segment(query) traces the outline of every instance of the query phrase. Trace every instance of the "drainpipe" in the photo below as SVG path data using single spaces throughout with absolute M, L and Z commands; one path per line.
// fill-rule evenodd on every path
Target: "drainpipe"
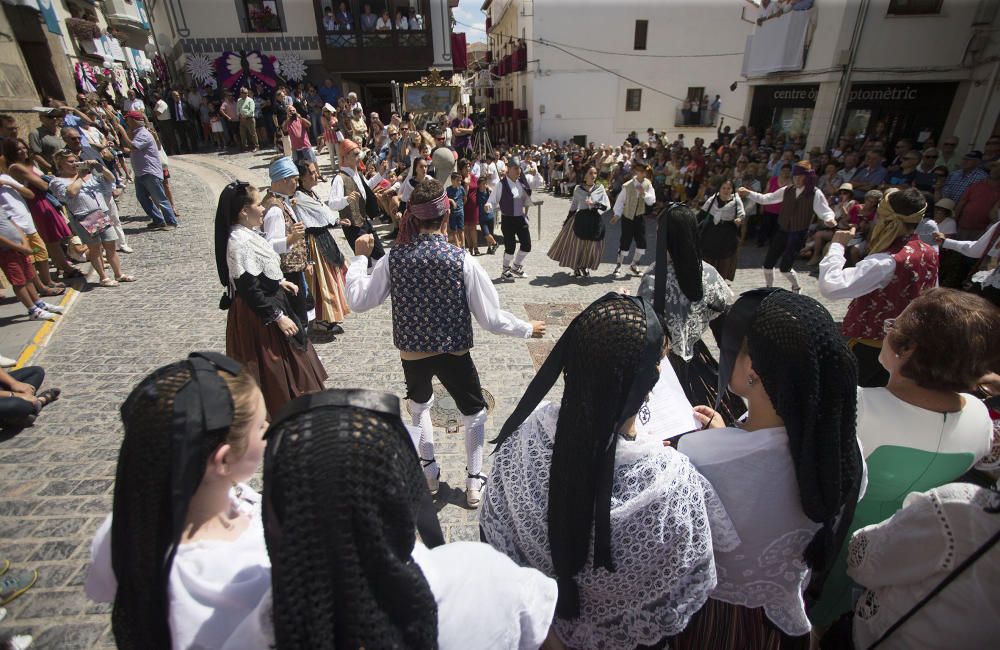
M 851 83 L 851 79 L 856 63 L 857 53 L 868 11 L 870 0 L 861 0 L 856 21 L 852 35 L 849 59 L 842 76 L 836 99 L 834 111 L 827 133 L 826 141 L 829 149 L 833 145 L 846 111 Z
M 1000 61 L 993 63 L 993 69 L 990 75 L 984 98 L 977 118 L 972 138 L 970 140 L 970 144 L 974 146 L 979 137 L 982 126 L 992 95 L 993 90 L 997 82 L 998 72 L 1000 72 Z

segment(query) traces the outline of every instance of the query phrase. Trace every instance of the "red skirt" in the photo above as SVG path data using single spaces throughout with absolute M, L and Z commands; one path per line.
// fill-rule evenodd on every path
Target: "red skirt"
M 43 241 L 48 244 L 60 242 L 61 240 L 74 236 L 63 214 L 52 205 L 45 197 L 44 193 L 36 191 L 33 199 L 27 201 L 36 228 Z
M 327 374 L 311 343 L 306 338 L 304 346 L 284 335 L 275 324 L 264 325 L 260 318 L 238 294 L 231 304 L 228 314 L 226 334 L 226 354 L 248 367 L 259 383 L 269 414 L 273 417 L 284 404 L 300 395 L 323 390 Z

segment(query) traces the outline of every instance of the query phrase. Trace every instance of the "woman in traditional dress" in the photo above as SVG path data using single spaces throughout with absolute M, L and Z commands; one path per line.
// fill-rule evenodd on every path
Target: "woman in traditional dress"
M 657 261 L 649 266 L 640 281 L 638 294 L 652 304 L 662 320 L 671 344 L 667 357 L 685 393 L 690 404 L 715 404 L 717 400 L 718 380 L 718 363 L 702 339 L 710 324 L 724 314 L 733 300 L 733 292 L 714 267 L 700 258 L 697 223 L 694 212 L 684 204 L 673 203 L 660 214 L 657 242 Z M 742 400 L 727 390 L 719 408 L 727 422 L 736 422 L 746 410 Z M 665 387 L 658 383 L 649 401 L 655 417 L 658 392 Z
M 332 334 L 342 334 L 344 330 L 340 324 L 350 311 L 347 304 L 344 284 L 347 268 L 344 257 L 333 236 L 332 229 L 339 225 L 338 217 L 313 191 L 319 181 L 318 167 L 315 162 L 300 162 L 297 166 L 299 174 L 299 188 L 292 198 L 292 208 L 298 219 L 304 224 L 309 257 L 313 264 L 311 270 L 306 271 L 306 278 L 315 306 L 315 317 L 313 324 L 324 328 Z
M 260 496 L 244 483 L 256 473 L 263 456 L 267 414 L 263 398 L 250 369 L 219 353 L 202 352 L 155 370 L 138 384 L 120 409 L 124 430 L 115 483 L 112 515 L 107 517 L 93 540 L 85 591 L 94 601 L 113 603 L 111 622 L 117 648 L 132 650 L 220 650 L 245 620 L 254 620 L 254 612 L 270 588 L 270 567 L 261 519 Z M 268 646 L 262 642 L 240 646 L 247 650 L 265 650 Z
M 226 353 L 246 366 L 260 384 L 269 413 L 276 414 L 282 405 L 298 395 L 322 390 L 327 374 L 305 334 L 305 324 L 299 321 L 286 294 L 298 292 L 298 286 L 286 280 L 281 270 L 280 257 L 260 233 L 264 212 L 260 193 L 248 184 L 237 181 L 227 186 L 220 196 L 215 222 L 215 250 L 219 280 L 228 289 L 220 306 L 229 309 L 226 333 Z
M 729 281 L 734 280 L 741 236 L 741 227 L 745 217 L 745 211 L 741 198 L 735 193 L 732 180 L 724 179 L 717 192 L 706 200 L 702 208 L 704 218 L 710 221 L 703 225 L 700 244 L 704 261 L 716 269 L 721 277 Z
M 609 293 L 585 309 L 567 328 L 499 434 L 480 521 L 483 539 L 521 565 L 533 567 L 558 581 L 559 591 L 554 630 L 563 643 L 572 648 L 627 648 L 658 643 L 686 628 L 689 618 L 705 603 L 717 580 L 711 548 L 731 549 L 738 543 L 730 521 L 712 488 L 685 457 L 662 443 L 662 437 L 636 436 L 635 421 L 658 377 L 665 336 L 652 306 L 640 298 Z M 561 374 L 565 382 L 561 404 L 540 402 Z
M 569 214 L 548 252 L 548 256 L 559 263 L 561 267 L 573 268 L 574 277 L 589 277 L 591 270 L 598 270 L 604 247 L 604 227 L 601 216 L 611 205 L 604 187 L 596 182 L 598 174 L 597 169 L 594 165 L 588 165 L 583 172 L 583 182 L 574 188 Z
M 458 173 L 462 175 L 462 184 L 466 191 L 466 197 L 464 203 L 464 230 L 466 247 L 474 257 L 481 255 L 478 244 L 480 216 L 478 202 L 478 178 L 471 173 L 471 167 L 468 159 L 464 158 L 458 161 L 457 168 Z
M 694 617 L 684 633 L 670 640 L 670 647 L 679 650 L 710 648 L 738 650 L 808 648 L 811 625 L 805 609 L 818 597 L 831 564 L 844 539 L 862 487 L 864 463 L 856 434 L 857 365 L 830 314 L 814 299 L 787 291 L 767 288 L 744 293 L 727 314 L 721 341 L 720 384 L 748 400 L 748 415 L 739 428 L 726 428 L 720 415 L 711 406 L 696 406 L 696 417 L 709 428 L 682 436 L 675 445 L 713 485 L 735 525 L 741 544 L 734 550 L 714 549 L 720 580 L 709 601 Z
M 458 650 L 480 648 L 515 650 L 540 647 L 548 635 L 555 606 L 557 584 L 537 571 L 519 566 L 484 543 L 461 541 L 445 544 L 411 437 L 401 420 L 399 399 L 394 395 L 362 390 L 334 390 L 291 402 L 269 429 L 264 467 L 265 533 L 272 566 L 273 605 L 231 639 L 232 650 L 259 647 L 262 640 L 282 650 L 311 650 L 323 648 L 392 648 Z

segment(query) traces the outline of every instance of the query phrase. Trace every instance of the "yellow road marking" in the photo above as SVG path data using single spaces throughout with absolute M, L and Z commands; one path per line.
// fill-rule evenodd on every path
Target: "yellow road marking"
M 46 321 L 39 329 L 32 339 L 31 343 L 27 345 L 19 356 L 15 366 L 15 370 L 21 368 L 27 365 L 39 348 L 46 345 L 56 326 L 56 322 L 50 321 Z M 66 306 L 78 292 L 72 288 L 67 288 L 59 304 L 61 306 Z

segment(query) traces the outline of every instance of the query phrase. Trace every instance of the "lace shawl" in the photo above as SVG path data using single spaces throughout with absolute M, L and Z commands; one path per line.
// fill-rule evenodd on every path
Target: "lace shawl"
M 700 302 L 692 303 L 684 294 L 680 287 L 675 270 L 672 263 L 668 263 L 665 294 L 664 324 L 669 334 L 671 350 L 687 362 L 694 357 L 694 347 L 708 327 L 710 321 L 718 316 L 733 299 L 733 292 L 711 264 L 702 262 L 702 278 L 704 290 L 704 296 Z M 640 281 L 637 295 L 653 303 L 655 280 L 655 264 L 650 264 Z
M 227 245 L 227 261 L 231 280 L 238 279 L 244 272 L 256 276 L 263 275 L 274 281 L 279 281 L 284 277 L 280 265 L 280 258 L 269 243 L 259 233 L 240 225 L 232 227 Z
M 808 583 L 810 572 L 804 560 L 804 551 L 821 525 L 809 519 L 802 509 L 795 469 L 784 427 L 752 431 L 724 428 L 705 430 L 687 435 L 678 444 L 679 451 L 688 456 L 701 473 L 716 489 L 736 527 L 742 544 L 734 550 L 716 549 L 718 584 L 711 598 L 750 608 L 763 607 L 768 618 L 786 634 L 797 636 L 809 633 L 811 625 L 806 614 L 803 593 Z
M 331 210 L 325 203 L 301 190 L 295 193 L 291 201 L 293 211 L 299 220 L 308 228 L 323 228 L 339 223 L 339 213 Z
M 555 619 L 558 636 L 569 646 L 578 648 L 625 647 L 654 643 L 682 631 L 707 600 L 717 581 L 712 551 L 717 548 L 732 549 L 740 543 L 733 526 L 713 488 L 682 455 L 663 447 L 659 440 L 642 439 L 618 442 L 611 501 L 611 543 L 616 572 L 593 568 L 593 549 L 583 570 L 575 576 L 580 592 L 580 616 L 573 621 Z M 532 567 L 549 576 L 554 576 L 547 531 L 548 485 L 559 404 L 544 402 L 497 452 L 479 521 L 488 542 L 520 565 Z

